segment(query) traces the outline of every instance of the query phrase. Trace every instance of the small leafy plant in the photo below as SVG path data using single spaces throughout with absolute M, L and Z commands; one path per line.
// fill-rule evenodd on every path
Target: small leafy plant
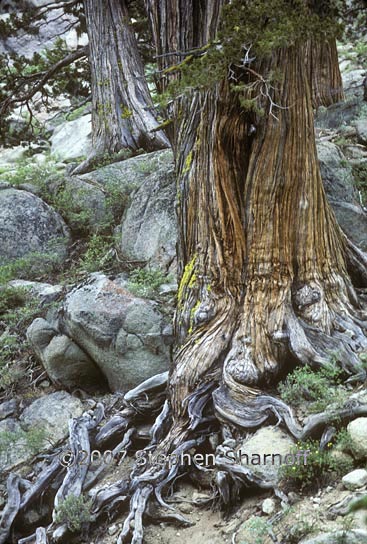
M 334 355 L 328 365 L 318 370 L 314 370 L 307 366 L 297 368 L 291 373 L 287 377 L 284 382 L 279 384 L 278 389 L 281 396 L 284 401 L 291 404 L 296 407 L 302 405 L 306 400 L 312 403 L 309 408 L 310 412 L 315 412 L 323 410 L 332 403 L 341 402 L 346 398 L 346 392 L 341 386 L 341 377 L 342 373 L 336 364 Z
M 90 522 L 92 518 L 90 510 L 91 508 L 91 500 L 86 499 L 83 495 L 77 496 L 71 494 L 63 501 L 58 505 L 56 515 L 56 522 L 66 524 L 68 528 L 71 532 L 77 532 L 81 530 L 83 524 Z
M 340 475 L 353 468 L 353 463 L 348 464 L 345 460 L 341 461 L 331 455 L 333 444 L 329 442 L 325 449 L 321 450 L 318 442 L 312 439 L 304 441 L 299 441 L 295 446 L 292 453 L 296 454 L 301 451 L 308 452 L 305 463 L 303 458 L 299 463 L 288 465 L 282 465 L 280 469 L 280 476 L 283 483 L 299 489 L 309 491 L 326 482 L 331 478 L 331 476 L 336 474 Z
M 161 284 L 167 281 L 167 277 L 163 273 L 161 270 L 157 269 L 139 268 L 132 271 L 129 278 L 128 289 L 133 293 L 139 296 L 146 297 L 153 296 L 157 291 Z

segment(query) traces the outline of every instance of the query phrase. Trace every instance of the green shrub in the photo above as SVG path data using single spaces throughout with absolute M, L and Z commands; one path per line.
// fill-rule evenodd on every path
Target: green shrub
M 343 402 L 346 398 L 347 393 L 341 386 L 341 371 L 336 365 L 334 360 L 331 360 L 328 366 L 315 371 L 308 366 L 297 368 L 287 376 L 284 382 L 278 385 L 278 389 L 281 396 L 284 401 L 295 406 L 300 406 L 306 401 L 311 401 L 312 403 L 309 409 L 312 412 L 322 411 L 332 403 L 339 402 Z
M 50 243 L 50 248 L 46 253 L 32 252 L 20 258 L 9 261 L 0 267 L 0 285 L 4 284 L 13 279 L 36 279 L 43 275 L 59 271 L 60 267 L 60 261 L 58 255 L 52 251 L 52 244 L 58 244 L 56 239 Z
M 367 163 L 360 163 L 362 164 L 354 165 L 352 168 L 353 173 L 356 185 L 360 192 L 363 203 L 366 204 L 367 200 Z
M 93 234 L 88 243 L 87 250 L 81 258 L 79 264 L 79 268 L 88 272 L 92 272 L 105 269 L 109 267 L 114 263 L 113 246 L 113 237 L 109 236 L 109 235 Z
M 91 521 L 92 517 L 90 512 L 91 506 L 91 500 L 88 500 L 82 496 L 76 496 L 72 494 L 58 505 L 56 513 L 56 523 L 66 524 L 68 528 L 71 532 L 76 532 L 81 530 L 83 524 Z
M 0 389 L 6 390 L 14 384 L 20 377 L 20 372 L 14 365 L 13 360 L 18 352 L 19 346 L 19 341 L 18 336 L 4 333 L 0 337 Z
M 41 192 L 46 191 L 47 187 L 51 180 L 54 182 L 58 181 L 62 179 L 62 173 L 56 168 L 55 163 L 51 160 L 42 165 L 39 165 L 29 162 L 33 159 L 28 159 L 19 161 L 16 171 L 6 171 L 0 175 L 1 178 L 15 186 L 26 183 L 34 185 L 40 188 Z
M 252 516 L 241 525 L 241 534 L 245 534 L 246 541 L 241 540 L 241 544 L 263 544 L 269 534 L 270 527 L 266 521 L 262 517 Z
M 20 429 L 16 431 L 4 431 L 0 432 L 0 457 L 5 458 L 11 450 L 22 448 L 28 453 L 34 455 L 41 451 L 44 446 L 46 434 L 44 427 L 34 427 L 34 428 L 27 430 Z
M 129 279 L 128 288 L 130 291 L 138 296 L 147 297 L 151 296 L 155 294 L 162 283 L 166 282 L 168 278 L 164 275 L 162 271 L 158 269 L 139 268 L 131 272 Z
M 297 442 L 291 453 L 295 454 L 301 451 L 309 451 L 305 464 L 302 458 L 299 464 L 287 465 L 280 466 L 280 475 L 282 482 L 302 490 L 311 490 L 332 479 L 335 474 L 342 475 L 347 471 L 353 468 L 353 464 L 333 457 L 331 453 L 333 445 L 330 441 L 324 450 L 320 450 L 318 441 L 311 440 L 301 441 Z

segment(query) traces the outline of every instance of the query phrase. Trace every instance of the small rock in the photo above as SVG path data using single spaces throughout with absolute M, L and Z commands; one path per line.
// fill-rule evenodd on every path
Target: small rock
M 354 490 L 359 488 L 363 486 L 367 483 L 367 470 L 363 469 L 356 469 L 343 477 L 342 480 L 344 487 L 349 490 Z
M 262 512 L 268 515 L 271 515 L 275 510 L 276 506 L 275 502 L 272 498 L 268 498 L 264 500 L 262 504 Z
M 350 437 L 352 454 L 356 459 L 361 460 L 367 458 L 367 417 L 359 417 L 354 420 L 348 424 L 347 429 Z
M 115 524 L 111 525 L 108 529 L 108 533 L 111 537 L 112 536 L 117 533 L 118 529 L 117 525 Z
M 13 415 L 16 411 L 17 407 L 17 402 L 15 399 L 11 399 L 0 404 L 0 420 L 4 419 L 9 416 Z
M 45 389 L 51 386 L 50 382 L 48 380 L 43 380 L 39 385 L 39 387 Z
M 290 504 L 294 504 L 300 500 L 300 497 L 294 492 L 292 491 L 288 493 L 288 497 Z
M 201 502 L 210 500 L 210 496 L 207 495 L 207 494 L 194 491 L 192 495 L 192 499 L 195 503 L 197 502 Z
M 192 509 L 192 505 L 188 503 L 182 503 L 179 508 L 182 513 L 187 514 L 191 513 Z
M 358 139 L 361 144 L 367 144 L 367 119 L 361 119 L 356 122 L 356 127 Z

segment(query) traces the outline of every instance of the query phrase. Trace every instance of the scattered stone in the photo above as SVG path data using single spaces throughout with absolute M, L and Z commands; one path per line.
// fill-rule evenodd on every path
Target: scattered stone
M 342 480 L 344 487 L 349 490 L 355 490 L 363 486 L 367 483 L 367 470 L 363 469 L 356 469 L 343 477 Z
M 9 400 L 4 402 L 0 404 L 0 420 L 2 420 L 6 418 L 15 414 L 17 409 L 17 403 L 16 399 L 11 399 Z
M 115 524 L 111 525 L 108 529 L 108 533 L 111 537 L 112 536 L 118 532 L 118 526 Z
M 40 187 L 30 183 L 22 183 L 17 186 L 17 188 L 28 192 L 36 195 L 37 196 L 41 196 L 42 194 Z
M 204 493 L 198 492 L 199 491 L 194 491 L 192 495 L 192 499 L 194 503 L 199 503 L 208 502 L 211 498 L 210 496 Z
M 8 166 L 16 163 L 23 158 L 24 158 L 27 148 L 20 146 L 10 148 L 0 148 L 0 166 L 5 167 L 3 166 Z
M 367 144 L 367 119 L 362 119 L 356 122 L 356 128 L 358 139 L 359 140 L 361 144 Z
M 70 238 L 69 231 L 61 216 L 48 205 L 35 195 L 21 190 L 13 189 L 0 190 L 0 237 L 1 241 L 0 252 L 0 266 L 11 260 L 42 253 L 42 264 L 43 270 L 47 260 L 54 262 L 61 262 L 67 257 L 67 248 Z M 31 263 L 28 268 L 32 268 Z M 38 267 L 42 266 L 38 263 Z
M 354 457 L 359 460 L 367 459 L 367 417 L 359 417 L 350 422 L 347 427 L 347 430 L 350 437 L 351 449 L 353 456 Z
M 262 512 L 268 515 L 270 515 L 274 512 L 276 508 L 276 504 L 273 498 L 268 498 L 264 500 L 262 504 Z
M 107 205 L 106 192 L 95 183 L 88 183 L 87 180 L 74 176 L 65 177 L 62 185 L 62 189 L 67 197 L 72 198 L 72 205 L 65 212 L 65 219 L 72 230 L 78 231 L 81 227 L 81 215 L 83 218 L 83 227 L 87 227 L 92 232 L 97 232 L 103 226 L 110 223 L 113 217 L 111 208 Z M 74 213 L 76 209 L 78 213 Z
M 121 227 L 121 250 L 126 259 L 145 262 L 167 269 L 176 258 L 176 240 L 177 232 L 175 210 L 175 198 L 176 192 L 175 179 L 171 152 L 167 150 L 159 152 L 160 161 L 154 171 L 151 167 L 151 163 L 147 161 L 147 175 L 143 185 L 132 195 L 130 204 L 123 215 Z M 145 154 L 146 161 L 150 156 Z
M 182 513 L 186 514 L 190 514 L 192 511 L 192 505 L 188 503 L 180 503 L 179 508 Z
M 317 144 L 317 148 L 321 174 L 326 194 L 336 216 L 338 223 L 349 238 L 363 250 L 367 251 L 367 215 L 360 205 L 358 192 L 356 188 L 351 168 L 345 156 L 335 144 L 327 141 L 322 141 Z
M 365 104 L 361 92 L 359 92 L 359 96 L 350 96 L 344 101 L 334 104 L 327 108 L 323 107 L 319 108 L 315 118 L 315 126 L 319 129 L 334 129 L 339 132 L 341 127 L 349 126 L 358 119 Z M 357 88 L 357 89 L 362 91 L 362 87 Z
M 363 97 L 363 80 L 366 74 L 366 69 L 355 69 L 342 74 L 343 83 L 343 87 L 347 97 L 354 96 Z

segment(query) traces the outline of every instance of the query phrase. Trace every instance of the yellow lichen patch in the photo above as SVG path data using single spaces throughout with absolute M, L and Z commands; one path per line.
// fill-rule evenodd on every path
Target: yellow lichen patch
M 193 157 L 193 153 L 194 152 L 190 151 L 187 156 L 185 162 L 184 167 L 182 173 L 185 174 L 189 172 L 191 167 Z
M 193 287 L 193 284 L 191 284 L 192 277 L 195 277 L 194 270 L 196 259 L 196 253 L 191 260 L 186 265 L 184 269 L 183 273 L 178 290 L 178 307 L 182 306 L 184 291 L 186 287 Z

